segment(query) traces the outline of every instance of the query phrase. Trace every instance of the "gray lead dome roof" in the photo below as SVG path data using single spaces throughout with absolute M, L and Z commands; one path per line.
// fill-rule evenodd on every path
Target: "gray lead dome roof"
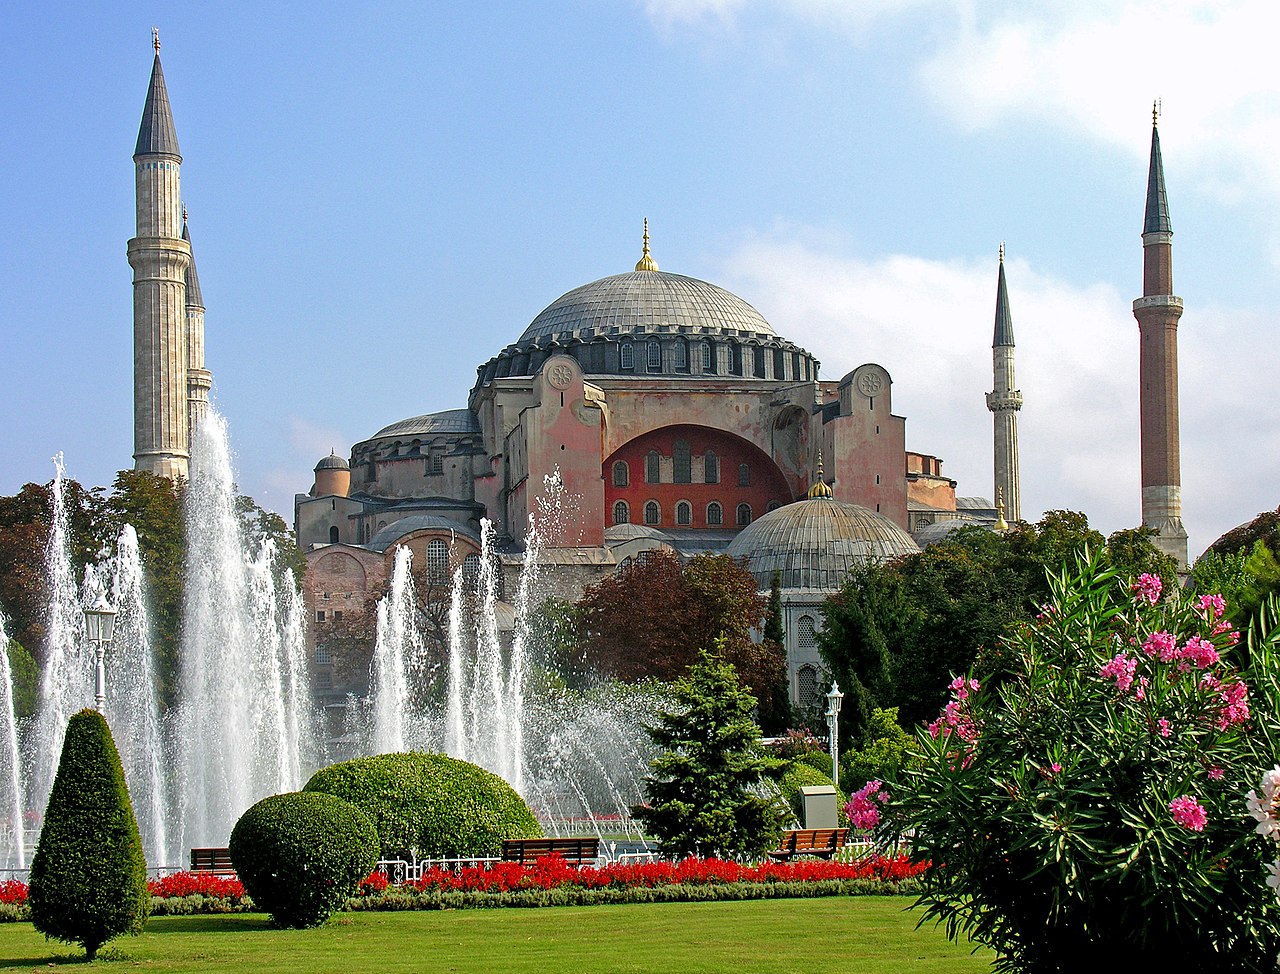
M 772 336 L 777 334 L 759 312 L 742 299 L 724 289 L 700 280 L 660 271 L 637 271 L 604 278 L 579 287 L 561 296 L 538 315 L 520 337 L 518 344 L 533 343 L 544 337 L 558 337 L 566 333 L 581 338 L 589 338 L 616 329 L 620 334 L 665 325 L 743 331 Z
M 766 514 L 741 531 L 725 551 L 729 556 L 746 559 L 746 566 L 762 589 L 768 588 L 775 572 L 779 573 L 782 588 L 836 591 L 853 569 L 870 561 L 883 561 L 921 550 L 909 535 L 888 518 L 864 507 L 819 497 L 797 501 Z
M 454 409 L 405 419 L 389 425 L 375 433 L 373 438 L 396 436 L 419 436 L 445 434 L 478 434 L 480 430 L 479 422 L 475 414 L 469 409 Z

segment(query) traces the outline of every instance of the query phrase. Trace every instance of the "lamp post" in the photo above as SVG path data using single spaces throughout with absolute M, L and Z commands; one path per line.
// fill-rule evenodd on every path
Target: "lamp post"
M 107 647 L 113 639 L 116 612 L 109 604 L 104 593 L 100 592 L 95 603 L 84 610 L 87 637 L 95 649 L 96 664 L 95 677 L 95 705 L 100 714 L 104 711 L 106 697 L 105 678 L 105 655 Z
M 826 696 L 828 708 L 825 715 L 827 720 L 829 735 L 829 746 L 832 763 L 832 781 L 838 788 L 839 782 L 839 775 L 838 762 L 839 758 L 838 743 L 838 718 L 841 707 L 843 694 L 834 680 L 831 689 Z

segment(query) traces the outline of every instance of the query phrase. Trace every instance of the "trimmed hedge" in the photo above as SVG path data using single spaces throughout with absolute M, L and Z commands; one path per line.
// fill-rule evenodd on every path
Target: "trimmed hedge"
M 86 709 L 70 717 L 39 840 L 31 866 L 28 903 L 34 928 L 49 937 L 82 945 L 90 962 L 104 943 L 122 934 L 139 935 L 147 918 L 150 905 L 144 853 L 117 749 L 105 719 L 96 710 Z
M 420 856 L 498 856 L 503 838 L 540 838 L 543 832 L 525 802 L 503 779 L 473 764 L 438 754 L 411 752 L 362 758 L 321 769 L 306 784 L 303 792 L 322 792 L 346 799 L 366 813 L 376 826 L 383 858 L 409 858 L 413 849 Z
M 832 785 L 830 773 L 825 774 L 801 758 L 792 762 L 779 781 L 779 789 L 782 797 L 798 821 L 802 814 L 800 789 L 805 786 Z M 842 809 L 847 799 L 843 792 L 837 789 L 837 809 Z
M 316 793 L 289 793 L 265 798 L 246 811 L 233 828 L 229 844 L 230 855 L 242 885 L 259 908 L 270 914 L 274 923 L 282 927 L 307 927 L 319 925 L 341 907 L 375 865 L 378 857 L 378 838 L 370 819 L 352 804 L 331 795 Z

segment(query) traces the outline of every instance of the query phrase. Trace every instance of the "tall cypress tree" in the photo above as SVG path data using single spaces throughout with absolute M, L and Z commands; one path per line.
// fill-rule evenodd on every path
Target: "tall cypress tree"
M 33 926 L 48 937 L 83 945 L 91 962 L 102 945 L 119 934 L 140 934 L 149 912 L 150 898 L 146 884 L 146 863 L 119 756 L 106 721 L 99 712 L 86 708 L 70 718 L 39 841 L 31 866 L 29 900 Z

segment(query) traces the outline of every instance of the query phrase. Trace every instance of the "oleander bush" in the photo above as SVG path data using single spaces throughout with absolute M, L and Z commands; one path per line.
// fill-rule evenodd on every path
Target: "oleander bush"
M 94 960 L 101 945 L 122 934 L 140 934 L 149 913 L 150 899 L 146 884 L 146 863 L 119 756 L 106 721 L 98 711 L 84 709 L 70 718 L 31 870 L 27 900 L 34 927 L 48 937 L 83 945 L 88 960 Z
M 361 758 L 321 769 L 305 784 L 304 793 L 327 793 L 347 800 L 367 814 L 377 829 L 382 858 L 438 857 L 498 856 L 503 839 L 542 837 L 542 831 L 526 803 L 503 779 L 475 765 L 440 754 L 410 752 Z
M 307 927 L 319 925 L 344 905 L 378 860 L 378 838 L 372 822 L 362 811 L 343 799 L 323 793 L 290 793 L 264 798 L 243 814 L 232 831 L 228 848 L 240 881 L 258 908 L 270 914 L 274 923 L 282 927 Z
M 1280 905 L 1265 883 L 1271 850 L 1244 813 L 1244 793 L 1275 760 L 1280 737 L 1280 628 L 1271 616 L 1250 634 L 1248 672 L 1231 664 L 1238 638 L 1221 597 L 1164 590 L 1160 578 L 1144 574 L 1131 583 L 1092 558 L 1050 580 L 1051 600 L 1035 621 L 1021 626 L 1005 639 L 1009 668 L 998 686 L 972 675 L 954 679 L 951 702 L 914 744 L 920 764 L 907 763 L 884 808 L 882 827 L 893 833 L 914 832 L 913 857 L 933 864 L 923 873 L 925 916 L 945 923 L 952 937 L 966 934 L 998 951 L 997 970 L 1027 972 L 1145 969 L 1189 971 L 1275 971 L 1280 941 Z

